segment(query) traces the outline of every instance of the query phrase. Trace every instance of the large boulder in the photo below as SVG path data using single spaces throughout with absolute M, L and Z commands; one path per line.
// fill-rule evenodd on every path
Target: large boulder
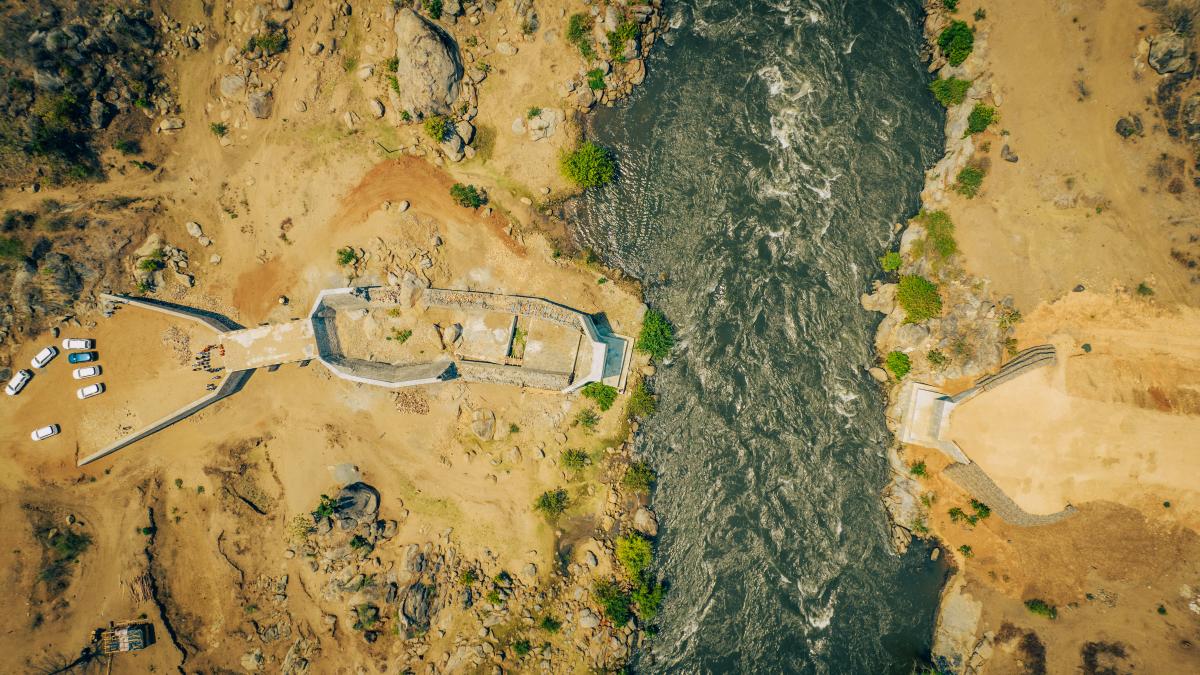
M 273 98 L 270 92 L 260 91 L 249 95 L 247 102 L 247 108 L 254 117 L 260 119 L 265 119 L 271 116 L 273 105 Z
M 1185 134 L 1189 140 L 1200 141 L 1200 93 L 1193 93 L 1183 104 L 1181 117 L 1184 127 Z
M 343 530 L 352 530 L 360 523 L 373 523 L 378 513 L 379 501 L 379 493 L 372 487 L 360 481 L 346 486 L 337 495 L 334 508 L 334 516 Z
M 406 8 L 397 12 L 394 28 L 397 40 L 398 69 L 396 73 L 402 109 L 414 114 L 448 114 L 459 93 L 463 70 L 457 45 L 449 35 L 411 10 Z
M 434 612 L 432 605 L 436 594 L 433 586 L 417 582 L 411 585 L 406 592 L 399 615 L 402 622 L 408 627 L 421 632 L 428 630 L 431 616 Z
M 1148 62 L 1155 71 L 1161 74 L 1166 74 L 1182 70 L 1187 73 L 1189 62 L 1189 49 L 1187 37 L 1175 32 L 1167 32 L 1152 37 L 1148 55 Z

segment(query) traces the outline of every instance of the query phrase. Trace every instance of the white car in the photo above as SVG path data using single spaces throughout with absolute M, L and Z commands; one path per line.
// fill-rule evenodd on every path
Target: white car
M 82 400 L 99 395 L 105 391 L 105 387 L 103 383 L 96 383 L 77 389 L 77 397 Z
M 94 366 L 87 366 L 74 369 L 73 374 L 74 379 L 80 380 L 97 376 L 102 373 L 101 366 L 96 365 Z
M 39 369 L 43 368 L 57 356 L 59 352 L 54 346 L 48 346 L 37 353 L 31 361 L 32 366 Z
M 32 378 L 32 372 L 28 370 L 18 370 L 13 376 L 5 387 L 5 394 L 12 396 L 18 394 Z
M 39 441 L 57 435 L 60 431 L 60 426 L 56 424 L 52 424 L 34 430 L 31 434 L 31 439 L 34 441 Z
M 92 349 L 94 346 L 94 341 L 90 339 L 71 338 L 67 338 L 62 341 L 62 348 L 65 350 L 83 350 Z

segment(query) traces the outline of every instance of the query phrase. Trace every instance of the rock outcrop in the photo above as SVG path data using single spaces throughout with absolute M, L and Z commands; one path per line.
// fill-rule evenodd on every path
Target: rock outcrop
M 396 55 L 399 63 L 396 73 L 401 108 L 413 115 L 448 114 L 459 95 L 463 70 L 457 45 L 449 35 L 411 10 L 406 8 L 397 12 L 394 27 L 397 42 Z

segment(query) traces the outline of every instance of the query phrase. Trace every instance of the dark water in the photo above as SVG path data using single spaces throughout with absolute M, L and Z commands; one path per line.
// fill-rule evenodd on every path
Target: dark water
M 923 171 L 940 154 L 940 114 L 925 89 L 927 78 L 920 60 L 920 8 L 915 0 L 793 0 L 738 2 L 731 0 L 682 0 L 668 5 L 681 25 L 651 57 L 651 77 L 624 106 L 598 115 L 594 136 L 620 155 L 620 182 L 584 198 L 578 238 L 607 260 L 647 280 L 649 299 L 675 322 L 680 343 L 670 365 L 660 370 L 661 412 L 649 425 L 642 447 L 661 473 L 655 501 L 665 527 L 661 540 L 662 571 L 672 584 L 658 635 L 636 665 L 648 672 L 790 672 L 847 673 L 907 672 L 928 649 L 941 572 L 920 546 L 901 559 L 888 553 L 885 515 L 877 496 L 887 477 L 884 449 L 888 442 L 881 394 L 865 374 L 876 317 L 857 305 L 892 237 L 892 225 L 915 212 Z

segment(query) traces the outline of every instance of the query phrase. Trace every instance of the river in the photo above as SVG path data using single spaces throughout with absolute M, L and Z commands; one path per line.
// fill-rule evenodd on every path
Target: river
M 914 0 L 782 0 L 776 1 L 684 0 L 668 3 L 668 14 L 680 25 L 653 49 L 648 79 L 629 100 L 596 116 L 591 135 L 620 158 L 620 179 L 577 202 L 579 243 L 646 281 L 648 302 L 664 311 L 676 327 L 678 346 L 656 378 L 661 410 L 644 428 L 640 449 L 661 474 L 653 502 L 660 515 L 659 568 L 670 588 L 655 635 L 634 664 L 643 672 L 714 672 L 907 673 L 929 650 L 937 596 L 945 572 L 920 544 L 900 558 L 888 550 L 886 516 L 877 495 L 887 479 L 884 395 L 866 374 L 877 316 L 860 309 L 857 299 L 878 273 L 878 257 L 894 242 L 893 226 L 915 213 L 924 169 L 940 156 L 942 115 L 926 89 L 928 78 L 920 58 L 922 8 Z

